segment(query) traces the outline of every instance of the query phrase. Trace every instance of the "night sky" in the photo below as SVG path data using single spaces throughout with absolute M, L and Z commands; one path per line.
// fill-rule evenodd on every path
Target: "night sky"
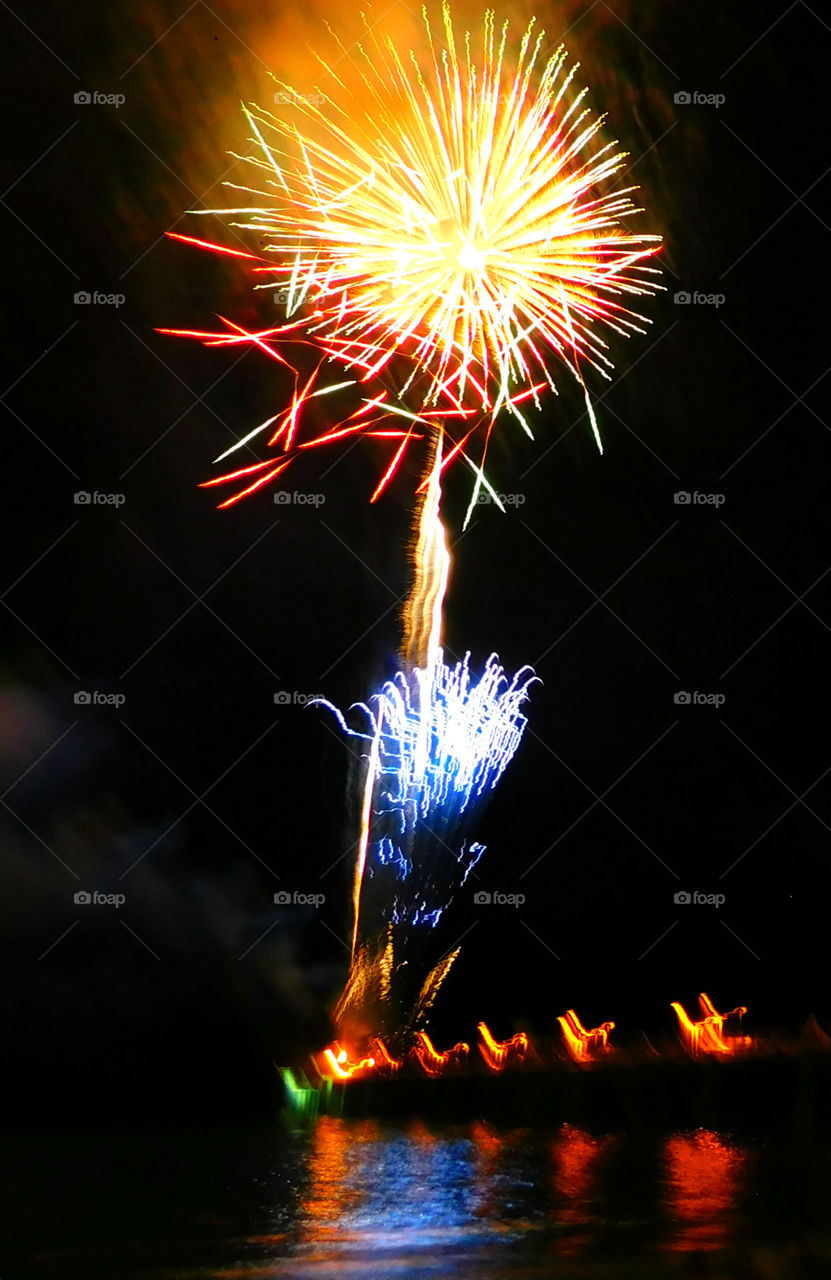
M 270 490 L 222 513 L 211 490 L 197 489 L 218 453 L 284 404 L 292 384 L 270 360 L 160 336 L 157 327 L 212 328 L 216 312 L 264 328 L 276 315 L 240 267 L 164 238 L 165 231 L 235 240 L 218 219 L 185 218 L 185 210 L 228 204 L 229 149 L 247 149 L 239 100 L 268 101 L 270 67 L 292 75 L 301 44 L 322 22 L 235 0 L 63 6 L 48 0 L 36 12 L 2 9 L 3 45 L 9 53 L 2 209 L 8 326 L 3 347 L 8 530 L 4 544 L 2 778 L 3 1022 L 19 1084 L 47 1090 L 56 1113 L 100 1099 L 129 1112 L 160 1096 L 247 1106 L 270 1090 L 270 1064 L 326 1042 L 328 1008 L 346 973 L 356 762 L 325 713 L 301 704 L 317 693 L 342 706 L 366 697 L 395 669 L 416 473 L 403 474 L 374 507 L 367 502 L 385 462 L 369 444 L 308 458 L 285 484 L 322 502 L 274 504 Z M 589 1025 L 612 1018 L 624 1032 L 671 1033 L 670 1000 L 749 1006 L 749 1025 L 797 1029 L 812 1011 L 831 1030 L 827 943 L 831 770 L 828 740 L 829 545 L 826 294 L 829 256 L 827 81 L 831 26 L 806 4 L 601 3 L 541 12 L 554 47 L 564 38 L 629 157 L 645 209 L 637 227 L 665 235 L 663 293 L 645 304 L 648 334 L 613 343 L 614 380 L 590 384 L 606 452 L 598 456 L 578 389 L 566 373 L 534 422 L 534 443 L 508 422 L 492 449 L 490 480 L 514 500 L 505 515 L 484 504 L 460 537 L 471 481 L 460 471 L 448 482 L 443 510 L 456 548 L 445 622 L 448 652 L 537 669 L 525 741 L 471 835 L 488 845 L 474 889 L 526 894 L 523 907 L 477 906 L 466 885 L 435 944 L 464 947 L 433 1013 L 436 1042 L 468 1036 L 482 1016 L 499 1035 L 523 1025 L 545 1035 L 569 1006 Z M 326 894 L 322 909 L 273 906 L 275 890 Z M 123 906 L 75 905 L 79 890 L 125 894 Z M 678 891 L 725 895 L 721 907 L 673 901 Z M 77 692 L 124 697 L 122 706 L 75 703 Z M 74 502 L 77 492 L 123 495 L 121 505 Z M 75 102 L 77 93 L 124 94 L 124 102 Z M 84 290 L 124 301 L 76 304 Z M 677 704 L 678 692 L 710 696 L 708 703 Z M 674 101 L 681 92 L 725 101 Z

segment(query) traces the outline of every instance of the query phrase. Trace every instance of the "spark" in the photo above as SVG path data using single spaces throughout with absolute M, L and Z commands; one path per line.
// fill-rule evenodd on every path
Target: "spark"
M 527 724 L 522 708 L 536 675 L 526 665 L 510 679 L 493 653 L 478 673 L 473 670 L 469 653 L 457 662 L 446 661 L 442 645 L 443 605 L 450 574 L 450 555 L 440 511 L 443 456 L 439 438 L 418 513 L 413 545 L 414 579 L 405 609 L 401 669 L 367 702 L 354 703 L 349 717 L 325 698 L 314 701 L 332 712 L 344 733 L 362 744 L 365 768 L 353 893 L 353 923 L 350 968 L 343 994 L 334 1013 L 336 1024 L 359 1038 L 362 1024 L 390 1023 L 394 1035 L 405 1038 L 419 1027 L 456 957 L 458 947 L 435 963 L 414 1002 L 406 997 L 394 1012 L 390 997 L 417 972 L 408 957 L 441 922 L 457 888 L 463 886 L 486 850 L 484 844 L 468 838 L 467 829 L 515 755 Z M 375 890 L 367 896 L 367 881 Z
M 615 187 L 627 154 L 602 136 L 604 119 L 591 112 L 564 47 L 546 57 L 544 33 L 531 21 L 517 47 L 488 11 L 476 49 L 468 32 L 461 52 L 446 1 L 438 31 L 424 13 L 426 42 L 406 60 L 390 34 L 369 26 L 358 57 L 338 42 L 336 58 L 317 57 L 336 94 L 299 94 L 288 84 L 274 112 L 245 107 L 254 151 L 245 157 L 257 179 L 249 185 L 226 183 L 249 201 L 231 209 L 195 211 L 224 215 L 233 227 L 255 232 L 265 247 L 256 267 L 259 289 L 276 289 L 286 302 L 286 323 L 256 332 L 223 320 L 230 333 L 189 333 L 211 345 L 250 343 L 281 362 L 291 363 L 280 349 L 291 343 L 310 346 L 367 385 L 389 378 L 402 407 L 375 393 L 381 420 L 401 412 L 453 446 L 447 456 L 467 463 L 481 487 L 488 439 L 497 420 L 509 417 L 534 436 L 519 403 L 528 398 L 541 410 L 541 392 L 557 390 L 552 368 L 560 365 L 581 387 L 595 441 L 600 435 L 583 368 L 608 378 L 613 367 L 606 338 L 642 333 L 647 321 L 631 304 L 659 287 L 651 261 L 661 237 L 630 231 L 625 222 L 638 212 L 631 186 Z M 300 445 L 342 440 L 337 430 L 300 440 L 309 393 L 295 390 L 279 449 L 292 458 Z M 371 498 L 378 499 L 418 435 L 400 437 Z M 187 237 L 173 237 L 243 258 L 241 251 Z
M 344 732 L 371 745 L 369 761 L 376 796 L 375 811 L 393 815 L 402 834 L 417 821 L 433 816 L 444 825 L 464 812 L 495 787 L 518 747 L 528 720 L 519 710 L 535 677 L 531 667 L 524 667 L 509 680 L 494 653 L 489 657 L 480 676 L 471 673 L 469 652 L 459 663 L 447 664 L 440 649 L 433 667 L 395 675 L 370 702 L 353 704 L 369 722 L 366 730 L 352 729 L 339 709 L 323 698 L 317 702 L 332 711 Z
M 193 245 L 197 247 L 208 249 L 215 252 L 222 253 L 232 256 L 253 260 L 257 260 L 258 256 L 245 251 L 223 246 L 218 246 L 212 243 L 193 237 L 183 235 L 178 233 L 168 232 L 167 234 L 168 238 L 184 243 Z

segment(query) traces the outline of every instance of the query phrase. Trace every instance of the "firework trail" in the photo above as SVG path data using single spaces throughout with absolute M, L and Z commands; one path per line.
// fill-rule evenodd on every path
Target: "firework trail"
M 359 845 L 353 892 L 353 930 L 350 974 L 337 1013 L 343 1023 L 358 1011 L 369 1018 L 371 1031 L 412 1033 L 433 1000 L 457 953 L 444 957 L 430 971 L 420 991 L 411 989 L 427 932 L 438 924 L 457 889 L 464 885 L 486 848 L 464 834 L 519 747 L 527 722 L 521 709 L 535 674 L 526 666 L 509 679 L 493 653 L 478 676 L 471 671 L 469 654 L 453 665 L 446 663 L 441 645 L 442 605 L 449 572 L 449 555 L 439 514 L 441 454 L 436 453 L 420 515 L 417 543 L 417 575 L 405 615 L 404 655 L 410 660 L 369 703 L 355 704 L 364 725 L 355 729 L 332 703 L 318 701 L 333 712 L 345 734 L 364 743 L 366 764 Z
M 581 384 L 597 444 L 601 444 L 582 371 L 585 364 L 607 378 L 612 367 L 603 332 L 627 336 L 647 322 L 627 304 L 657 288 L 649 261 L 661 237 L 623 231 L 623 221 L 639 211 L 629 197 L 636 188 L 608 189 L 627 156 L 599 135 L 604 120 L 591 114 L 564 49 L 543 58 L 544 33 L 529 25 L 515 55 L 508 46 L 507 22 L 498 33 L 491 13 L 486 14 L 477 57 L 468 34 L 458 48 L 449 9 L 444 6 L 440 42 L 425 15 L 427 56 L 403 58 L 390 36 L 368 28 L 358 56 L 339 45 L 334 61 L 318 60 L 334 96 L 301 94 L 283 82 L 273 112 L 246 108 L 255 151 L 244 158 L 256 173 L 256 185 L 235 186 L 250 202 L 218 212 L 265 243 L 263 257 L 188 237 L 176 237 L 250 262 L 262 288 L 285 300 L 286 322 L 254 332 L 226 319 L 218 332 L 166 330 L 226 346 L 253 345 L 293 372 L 294 391 L 288 403 L 220 457 L 267 440 L 268 456 L 205 482 L 232 487 L 224 507 L 272 482 L 303 450 L 363 438 L 381 442 L 388 455 L 372 500 L 379 496 L 414 443 L 444 435 L 444 465 L 464 460 L 477 475 L 471 509 L 482 484 L 498 500 L 483 471 L 490 435 L 498 419 L 511 418 L 530 436 L 526 411 L 545 390 L 556 390 L 550 366 L 558 364 Z M 305 410 L 314 398 L 336 392 L 356 405 L 351 412 L 319 435 L 308 431 Z M 324 385 L 322 370 L 340 365 L 341 377 Z M 301 374 L 301 348 L 312 351 L 313 364 Z

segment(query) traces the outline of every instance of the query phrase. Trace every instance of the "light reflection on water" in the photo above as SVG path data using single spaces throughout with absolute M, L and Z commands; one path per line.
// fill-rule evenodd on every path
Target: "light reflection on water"
M 312 1131 L 308 1155 L 308 1185 L 300 1204 L 298 1248 L 327 1245 L 347 1254 L 352 1246 L 382 1249 L 429 1248 L 452 1241 L 485 1244 L 494 1237 L 519 1239 L 531 1231 L 560 1228 L 562 1252 L 575 1255 L 604 1223 L 603 1170 L 619 1138 L 597 1137 L 566 1123 L 549 1142 L 538 1143 L 527 1129 L 500 1132 L 483 1123 L 473 1124 L 465 1135 L 439 1137 L 420 1123 L 392 1133 L 371 1120 L 351 1122 L 323 1117 Z M 703 1129 L 690 1134 L 672 1134 L 657 1152 L 663 1164 L 664 1197 L 654 1206 L 662 1247 L 679 1252 L 717 1249 L 727 1244 L 740 1219 L 736 1204 L 748 1151 L 736 1142 Z
M 730 1234 L 737 1226 L 737 1201 L 744 1179 L 748 1152 L 714 1133 L 702 1130 L 690 1135 L 674 1135 L 667 1141 L 665 1149 L 667 1190 L 667 1205 L 677 1225 L 669 1247 L 681 1252 L 695 1249 L 713 1251 L 726 1244 Z
M 650 1247 L 654 1252 L 701 1253 L 727 1248 L 743 1222 L 737 1203 L 749 1148 L 725 1136 L 702 1130 L 634 1146 L 624 1135 L 594 1135 L 566 1123 L 551 1137 L 524 1130 L 499 1130 L 481 1122 L 457 1132 L 433 1132 L 421 1122 L 393 1131 L 374 1122 L 322 1118 L 310 1133 L 306 1185 L 299 1207 L 298 1230 L 291 1252 L 297 1260 L 342 1263 L 372 1256 L 374 1273 L 409 1274 L 418 1254 L 420 1273 L 432 1272 L 436 1253 L 442 1253 L 446 1274 L 462 1274 L 460 1253 L 476 1259 L 476 1273 L 502 1275 L 494 1250 L 514 1245 L 529 1253 L 520 1269 L 555 1257 L 576 1259 L 586 1249 L 614 1240 Z M 616 1185 L 629 1180 L 635 1208 L 614 1204 Z M 489 1256 L 495 1265 L 491 1272 L 483 1262 Z M 651 1159 L 651 1178 L 642 1166 Z
M 565 1228 L 562 1243 L 563 1252 L 576 1255 L 589 1239 L 588 1227 L 598 1211 L 595 1188 L 598 1163 L 613 1141 L 612 1137 L 597 1138 L 566 1123 L 552 1144 L 552 1185 L 555 1196 L 555 1219 Z
M 324 1118 L 314 1128 L 309 1155 L 309 1186 L 301 1204 L 301 1242 L 317 1245 L 326 1240 L 340 1249 L 355 1244 L 384 1248 L 432 1247 L 465 1234 L 476 1217 L 473 1143 L 461 1137 L 438 1140 L 421 1126 L 410 1132 L 386 1133 L 371 1120 L 349 1125 L 339 1120 Z
M 311 1135 L 308 1164 L 309 1181 L 300 1205 L 299 1251 L 325 1245 L 341 1254 L 370 1249 L 377 1254 L 415 1250 L 428 1251 L 456 1244 L 485 1245 L 494 1234 L 503 1237 L 512 1231 L 518 1238 L 529 1225 L 524 1220 L 511 1224 L 522 1183 L 507 1166 L 506 1141 L 479 1124 L 466 1135 L 436 1135 L 420 1122 L 405 1131 L 387 1131 L 372 1121 L 352 1122 L 322 1118 Z M 505 1203 L 500 1190 L 507 1189 L 510 1199 Z M 524 1187 L 532 1193 L 531 1182 Z
M 483 1124 L 435 1127 L 421 1120 L 402 1125 L 325 1117 L 301 1132 L 271 1129 L 152 1135 L 62 1135 L 40 1146 L 24 1145 L 5 1162 L 16 1188 L 2 1206 L 9 1264 L 1 1274 L 160 1280 L 326 1280 L 337 1275 L 400 1280 L 444 1276 L 467 1280 L 554 1276 L 567 1279 L 648 1280 L 661 1276 L 791 1280 L 831 1276 L 829 1144 L 826 1136 L 758 1138 L 707 1131 L 593 1133 L 573 1125 L 517 1129 Z M 22 1242 L 35 1231 L 36 1249 Z

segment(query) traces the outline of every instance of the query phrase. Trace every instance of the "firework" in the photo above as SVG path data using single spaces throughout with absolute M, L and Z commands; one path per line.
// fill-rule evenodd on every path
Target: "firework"
M 356 704 L 368 722 L 368 730 L 352 729 L 338 709 L 325 701 L 347 734 L 367 743 L 367 773 L 372 786 L 372 815 L 375 833 L 373 851 L 379 867 L 386 867 L 397 881 L 409 880 L 414 872 L 413 858 L 407 853 L 417 831 L 423 856 L 425 843 L 435 843 L 437 851 L 455 849 L 454 840 L 461 824 L 496 785 L 520 743 L 527 721 L 520 709 L 534 675 L 530 668 L 523 668 L 509 681 L 495 655 L 491 655 L 478 678 L 470 671 L 470 654 L 454 665 L 447 665 L 440 650 L 433 667 L 398 673 L 369 704 Z M 436 923 L 442 910 L 429 911 L 420 897 L 407 908 L 393 906 L 394 922 Z M 474 842 L 453 852 L 463 884 L 484 849 Z
M 253 333 L 226 319 L 220 332 L 180 331 L 214 345 L 253 345 L 293 371 L 294 393 L 285 408 L 249 432 L 235 450 L 265 437 L 271 456 L 235 469 L 207 483 L 236 486 L 224 506 L 270 483 L 303 449 L 364 437 L 383 441 L 390 454 L 372 498 L 382 492 L 413 442 L 445 433 L 445 465 L 462 458 L 476 472 L 476 486 L 490 487 L 482 471 L 491 432 L 498 419 L 510 416 L 531 436 L 524 409 L 541 406 L 540 392 L 556 389 L 551 367 L 559 363 L 582 387 L 598 445 L 600 441 L 581 366 L 607 376 L 612 366 L 603 332 L 628 336 L 646 321 L 628 304 L 657 287 L 649 262 L 661 237 L 624 231 L 624 221 L 638 211 L 630 197 L 635 188 L 609 189 L 627 157 L 600 134 L 603 121 L 589 111 L 563 48 L 544 58 L 544 33 L 529 25 L 516 52 L 509 46 L 507 23 L 499 32 L 487 13 L 477 54 L 468 34 L 460 51 L 446 4 L 440 40 L 425 15 L 427 56 L 404 58 L 390 36 L 368 29 L 359 62 L 341 46 L 336 62 L 351 64 L 356 84 L 319 57 L 333 96 L 300 94 L 285 83 L 274 112 L 246 108 L 255 151 L 245 158 L 257 173 L 255 185 L 235 186 L 249 202 L 221 213 L 265 242 L 264 257 L 229 251 L 254 262 L 260 285 L 285 301 L 286 322 Z M 322 433 L 307 434 L 304 411 L 312 399 L 350 387 L 358 402 L 352 413 Z M 294 368 L 300 347 L 312 347 L 315 362 L 308 377 Z M 322 369 L 334 363 L 348 374 L 323 386 Z M 226 253 L 230 250 L 188 237 L 179 237 Z
M 469 834 L 474 818 L 516 752 L 527 723 L 521 709 L 535 675 L 527 666 L 509 678 L 493 653 L 477 675 L 469 657 L 447 662 L 441 638 L 442 607 L 451 562 L 439 513 L 442 473 L 450 464 L 464 462 L 476 475 L 466 523 L 483 486 L 498 506 L 502 503 L 484 471 L 495 426 L 510 420 L 533 438 L 529 420 L 563 372 L 579 384 L 598 447 L 601 441 L 584 375 L 610 376 L 609 338 L 643 331 L 635 300 L 654 291 L 659 237 L 627 230 L 635 187 L 614 187 L 627 158 L 591 111 L 563 47 L 550 56 L 533 20 L 516 46 L 488 12 L 476 48 L 469 34 L 458 44 L 447 2 L 437 31 L 426 16 L 423 50 L 405 57 L 390 35 L 367 25 L 364 45 L 318 59 L 329 93 L 301 94 L 281 81 L 274 111 L 246 107 L 253 151 L 245 157 L 251 177 L 233 208 L 215 211 L 260 239 L 260 255 L 189 237 L 173 237 L 240 259 L 285 308 L 285 321 L 253 330 L 221 316 L 219 330 L 166 330 L 232 349 L 253 346 L 276 363 L 294 385 L 289 399 L 216 460 L 253 453 L 205 484 L 221 487 L 226 507 L 271 483 L 306 450 L 369 440 L 383 451 L 374 502 L 415 448 L 423 459 L 413 587 L 406 611 L 400 671 L 368 702 L 355 705 L 359 728 L 328 702 L 344 732 L 364 746 L 365 771 L 354 887 L 351 965 L 335 1021 L 364 1039 L 398 1030 L 403 1012 L 425 1071 L 438 1070 L 469 1046 L 439 1055 L 419 1026 L 459 951 L 452 949 L 428 967 L 416 955 L 485 851 Z M 321 1070 L 331 1079 L 365 1070 L 373 1060 L 335 1044 Z M 495 1066 L 528 1048 L 523 1039 L 499 1044 L 488 1034 L 483 1043 Z M 324 429 L 316 426 L 313 402 L 329 395 L 338 409 Z M 392 1053 L 408 1046 L 394 1035 Z
M 357 1021 L 392 1034 L 397 1047 L 404 1047 L 430 1006 L 458 951 L 441 957 L 417 991 L 426 934 L 438 925 L 458 888 L 465 884 L 486 848 L 466 835 L 466 829 L 498 782 L 521 742 L 527 722 L 521 709 L 535 675 L 527 666 L 509 679 L 493 653 L 478 676 L 471 671 L 470 654 L 450 665 L 441 647 L 442 607 L 449 574 L 449 555 L 439 511 L 442 455 L 436 450 L 419 516 L 415 542 L 416 576 L 405 612 L 404 667 L 367 703 L 354 704 L 362 725 L 354 729 L 339 709 L 322 698 L 316 701 L 334 714 L 345 734 L 364 744 L 365 770 L 360 833 L 353 894 L 354 916 L 350 973 L 335 1015 L 338 1025 L 354 1030 Z
M 372 877 L 394 888 L 384 891 L 385 925 L 437 925 L 445 908 L 449 884 L 464 884 L 484 851 L 484 845 L 463 838 L 462 827 L 498 782 L 520 743 L 527 721 L 521 710 L 535 676 L 531 667 L 523 667 L 509 680 L 494 653 L 477 677 L 471 670 L 469 653 L 453 665 L 446 663 L 442 647 L 442 608 L 449 577 L 450 559 L 440 513 L 442 454 L 436 450 L 418 520 L 415 544 L 416 573 L 404 616 L 405 630 L 403 648 L 405 667 L 368 703 L 354 704 L 365 724 L 353 729 L 339 709 L 324 699 L 316 701 L 333 712 L 345 734 L 365 743 L 366 769 L 354 894 L 353 959 L 357 940 L 362 888 L 368 861 Z

